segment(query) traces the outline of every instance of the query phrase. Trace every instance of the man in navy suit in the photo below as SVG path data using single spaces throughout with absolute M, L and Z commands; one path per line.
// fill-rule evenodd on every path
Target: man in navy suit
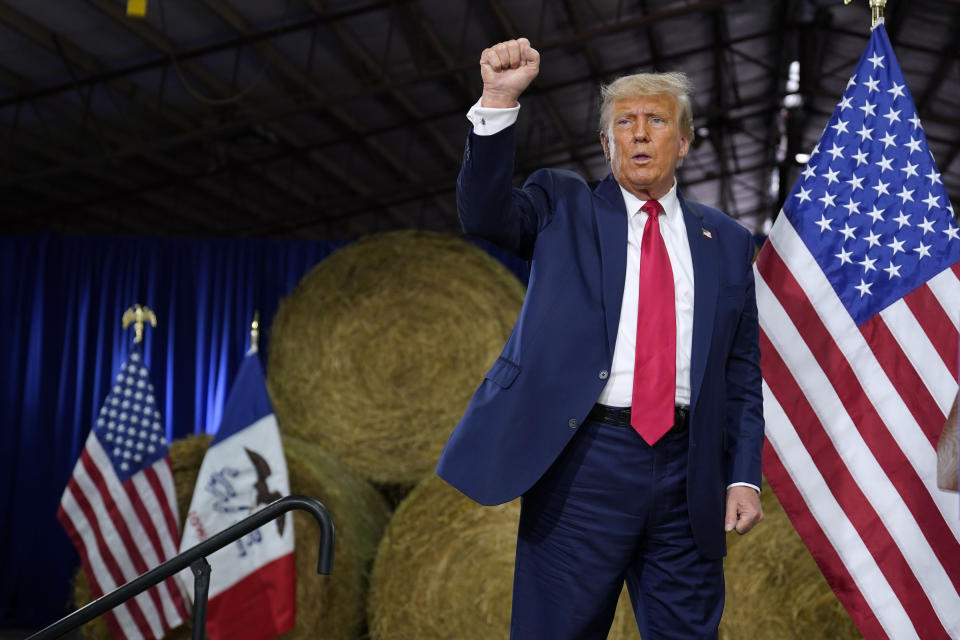
M 468 115 L 472 125 L 458 182 L 458 208 L 465 232 L 486 238 L 531 262 L 527 295 L 514 330 L 450 438 L 438 464 L 438 474 L 480 504 L 499 504 L 523 495 L 516 559 L 511 635 L 514 639 L 606 638 L 622 586 L 626 582 L 643 639 L 716 638 L 724 596 L 722 564 L 726 531 L 748 532 L 763 517 L 759 496 L 763 426 L 757 316 L 752 268 L 753 244 L 749 233 L 722 212 L 684 199 L 676 188 L 675 171 L 694 139 L 688 82 L 682 74 L 640 74 L 621 78 L 603 89 L 600 139 L 612 173 L 594 189 L 575 172 L 537 170 L 519 190 L 512 187 L 518 98 L 539 72 L 539 54 L 522 38 L 485 49 L 480 59 L 484 94 Z

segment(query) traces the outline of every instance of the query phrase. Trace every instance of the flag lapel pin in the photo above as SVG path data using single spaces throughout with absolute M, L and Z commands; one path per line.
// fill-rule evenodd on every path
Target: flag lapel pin
M 709 230 L 705 228 L 701 228 L 701 232 L 703 236 L 709 239 L 712 239 L 712 232 Z

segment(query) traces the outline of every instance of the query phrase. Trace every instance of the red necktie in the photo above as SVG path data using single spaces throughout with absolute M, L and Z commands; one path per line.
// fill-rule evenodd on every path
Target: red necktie
M 671 265 L 661 233 L 658 218 L 663 209 L 657 200 L 649 200 L 641 208 L 648 216 L 642 235 L 636 343 L 631 416 L 631 425 L 646 442 L 652 445 L 673 427 L 674 419 L 676 372 L 676 330 L 674 284 Z

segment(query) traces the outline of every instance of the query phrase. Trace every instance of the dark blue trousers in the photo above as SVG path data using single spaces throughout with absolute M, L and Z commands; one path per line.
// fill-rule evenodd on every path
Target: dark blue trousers
M 651 447 L 632 428 L 587 421 L 541 480 L 523 497 L 518 537 L 511 625 L 512 640 L 588 640 L 606 639 L 625 580 L 643 640 L 716 639 L 724 598 L 722 562 L 700 556 L 691 533 L 686 501 L 687 431 L 672 431 Z

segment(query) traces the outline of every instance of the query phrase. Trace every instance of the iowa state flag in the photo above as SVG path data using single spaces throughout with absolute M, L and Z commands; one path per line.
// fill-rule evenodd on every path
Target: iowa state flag
M 188 513 L 180 548 L 181 552 L 230 526 L 279 498 L 289 495 L 289 481 L 277 423 L 269 399 L 256 351 L 251 350 L 243 361 L 225 407 L 222 423 L 203 460 Z M 212 640 L 257 640 L 273 638 L 291 629 L 295 618 L 295 578 L 293 525 L 291 513 L 287 513 L 210 556 L 211 571 L 206 629 Z M 193 575 L 186 570 L 183 574 L 193 596 Z

